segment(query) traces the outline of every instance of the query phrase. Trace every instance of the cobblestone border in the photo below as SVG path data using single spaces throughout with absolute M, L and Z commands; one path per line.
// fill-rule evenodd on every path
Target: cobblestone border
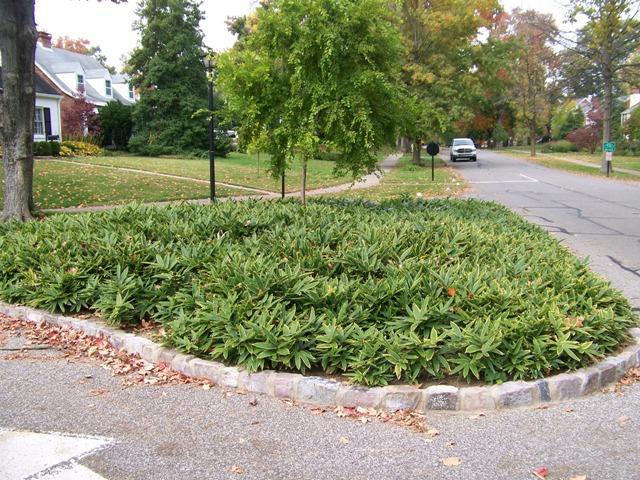
M 113 328 L 99 325 L 89 321 L 50 313 L 31 308 L 0 303 L 0 313 L 16 319 L 47 323 L 80 331 L 95 337 L 104 337 L 115 348 L 134 354 L 151 363 L 163 362 L 179 373 L 198 378 L 204 378 L 222 386 L 244 389 L 251 392 L 318 406 L 342 406 L 371 408 L 393 411 L 408 409 L 423 413 L 431 411 L 486 411 L 527 406 L 540 405 L 572 399 L 591 394 L 617 381 L 624 376 L 629 369 L 640 366 L 640 328 L 632 328 L 630 332 L 635 343 L 616 356 L 610 357 L 591 367 L 534 381 L 513 381 L 493 386 L 460 388 L 446 385 L 431 386 L 424 389 L 411 386 L 364 387 L 343 385 L 339 382 L 319 377 L 308 377 L 298 374 L 264 371 L 250 374 L 239 368 L 226 366 L 219 362 L 204 360 L 163 347 L 147 339 Z

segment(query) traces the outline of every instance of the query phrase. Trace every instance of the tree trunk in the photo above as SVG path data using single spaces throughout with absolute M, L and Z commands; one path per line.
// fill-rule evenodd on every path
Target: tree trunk
M 0 217 L 0 221 L 15 219 L 25 221 L 32 219 L 32 212 L 35 208 L 33 200 L 33 139 L 35 96 L 35 69 L 34 65 L 37 36 L 34 17 L 34 0 L 0 0 L 0 52 L 2 60 L 3 90 L 1 98 L 0 119 L 0 139 L 2 143 L 4 192 L 4 206 Z
M 306 190 L 307 164 L 307 160 L 305 157 L 302 162 L 302 169 L 301 190 L 301 203 L 303 206 L 306 205 Z
M 605 71 L 603 76 L 604 84 L 604 95 L 603 118 L 603 142 L 611 142 L 612 122 L 613 100 L 612 87 L 613 81 L 612 74 Z M 606 159 L 606 154 L 603 147 L 601 166 L 600 172 L 605 173 L 608 171 L 608 163 Z
M 529 129 L 530 141 L 530 155 L 533 157 L 537 156 L 536 155 L 536 137 L 535 139 L 537 129 L 536 128 L 535 123 L 534 125 L 530 125 Z
M 421 139 L 417 138 L 413 138 L 413 150 L 412 163 L 416 165 L 421 165 Z

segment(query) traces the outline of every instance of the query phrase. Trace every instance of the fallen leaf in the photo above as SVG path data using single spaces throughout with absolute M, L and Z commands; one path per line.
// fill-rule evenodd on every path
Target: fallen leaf
M 575 476 L 577 477 L 573 477 L 569 480 L 587 480 L 587 477 L 585 476 Z
M 451 442 L 447 442 L 446 446 L 450 448 L 453 448 L 456 444 L 456 442 L 450 441 Z
M 205 384 L 202 385 L 202 389 L 205 390 L 210 390 L 211 388 L 211 386 L 210 385 L 205 383 Z
M 461 464 L 461 460 L 457 457 L 450 457 L 443 460 L 443 465 L 448 467 L 452 467 L 457 466 Z
M 428 429 L 425 433 L 429 436 L 434 437 L 440 434 L 440 432 L 436 429 Z
M 623 428 L 626 426 L 626 422 L 630 419 L 629 418 L 628 416 L 622 416 L 618 418 L 618 422 L 620 427 Z
M 242 467 L 236 466 L 232 466 L 231 469 L 231 473 L 240 474 L 244 473 L 242 472 L 244 471 Z
M 447 291 L 447 292 L 450 297 L 454 297 L 456 292 L 454 288 L 453 287 L 449 287 Z
M 259 401 L 255 398 L 250 401 L 249 400 L 249 405 L 252 406 L 257 406 L 258 402 Z
M 568 407 L 570 408 L 565 408 L 565 410 L 564 411 L 568 413 L 574 412 L 574 408 Z
M 547 467 L 540 467 L 532 472 L 533 475 L 542 480 L 546 480 L 546 476 L 550 473 Z
M 340 437 L 340 443 L 344 444 L 348 444 L 349 442 L 349 440 L 344 437 Z
M 485 414 L 481 413 L 480 414 L 472 415 L 468 417 L 471 420 L 476 420 L 480 418 L 485 416 Z

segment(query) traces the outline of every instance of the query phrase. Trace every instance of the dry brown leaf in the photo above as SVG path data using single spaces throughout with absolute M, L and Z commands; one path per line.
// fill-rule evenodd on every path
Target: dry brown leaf
M 456 457 L 450 457 L 443 460 L 443 465 L 448 467 L 452 467 L 457 466 L 461 464 L 461 462 L 460 458 Z
M 348 444 L 349 442 L 349 440 L 348 439 L 344 437 L 340 437 L 339 442 L 340 440 L 340 443 L 344 444 Z
M 236 466 L 235 465 L 231 467 L 231 473 L 240 474 L 242 474 L 244 471 L 242 467 Z
M 585 476 L 575 476 L 577 477 L 573 477 L 569 480 L 587 480 L 587 477 Z

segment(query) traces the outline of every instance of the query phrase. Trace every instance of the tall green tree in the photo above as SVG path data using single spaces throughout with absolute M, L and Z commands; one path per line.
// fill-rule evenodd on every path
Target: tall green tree
M 602 142 L 610 142 L 612 138 L 612 126 L 614 107 L 614 96 L 616 88 L 628 73 L 633 71 L 636 78 L 640 73 L 640 64 L 634 56 L 640 47 L 640 0 L 570 0 L 571 10 L 571 17 L 573 21 L 583 20 L 587 23 L 580 29 L 576 40 L 569 48 L 569 61 L 566 75 L 573 85 L 584 83 L 592 87 L 588 93 L 602 95 L 604 116 Z M 603 152 L 601 171 L 606 172 L 608 167 L 606 157 Z
M 32 219 L 35 206 L 33 199 L 33 173 L 34 169 L 33 150 L 33 140 L 35 97 L 35 52 L 37 37 L 34 14 L 35 0 L 0 0 L 0 56 L 2 60 L 3 89 L 0 98 L 0 142 L 2 146 L 3 177 L 4 191 L 3 209 L 0 215 L 0 221 L 14 220 L 27 221 Z M 110 0 L 117 4 L 122 0 Z
M 128 144 L 128 141 L 132 134 L 133 124 L 132 115 L 133 107 L 130 105 L 124 105 L 119 100 L 108 102 L 106 105 L 99 108 L 98 119 L 104 139 L 104 144 L 113 146 L 119 150 L 125 150 Z
M 426 2 L 421 0 L 403 0 L 398 2 L 397 8 L 402 20 L 402 31 L 407 53 L 404 59 L 403 77 L 409 91 L 411 100 L 407 105 L 405 132 L 413 141 L 414 163 L 419 163 L 421 142 L 441 133 L 452 130 L 456 122 L 471 118 L 472 113 L 469 107 L 480 86 L 473 52 L 482 32 L 492 23 L 493 15 L 500 11 L 497 0 L 434 0 Z
M 126 66 L 126 70 L 140 93 L 140 97 L 134 110 L 134 134 L 130 142 L 131 150 L 144 154 L 174 153 L 207 148 L 208 137 L 207 122 L 201 117 L 194 117 L 194 113 L 207 107 L 207 78 L 201 59 L 203 51 L 203 34 L 199 26 L 203 16 L 200 10 L 201 1 L 192 0 L 140 0 L 136 12 L 138 17 L 133 27 L 140 33 L 140 46 L 133 51 Z
M 396 76 L 399 71 L 402 48 L 397 18 L 386 0 L 264 0 L 254 13 L 242 24 L 240 40 L 232 50 L 221 56 L 218 83 L 240 125 L 240 132 L 244 143 L 249 144 L 266 133 L 266 149 L 271 155 L 271 171 L 274 176 L 282 175 L 291 161 L 302 162 L 302 200 L 304 204 L 306 185 L 306 166 L 320 146 L 324 145 L 341 154 L 335 165 L 336 172 L 350 173 L 354 179 L 377 168 L 377 163 L 372 151 L 386 143 L 394 142 L 401 106 L 401 93 Z

